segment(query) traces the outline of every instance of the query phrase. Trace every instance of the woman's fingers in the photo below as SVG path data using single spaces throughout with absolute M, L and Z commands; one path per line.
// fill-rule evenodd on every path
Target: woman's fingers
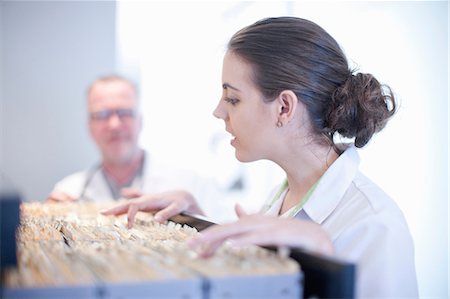
M 208 228 L 204 230 L 198 239 L 193 239 L 192 244 L 194 246 L 201 243 L 213 243 L 218 241 L 220 242 L 226 239 L 246 232 L 252 228 L 247 225 L 241 221 L 236 222 L 222 225 L 215 225 Z
M 182 206 L 181 208 L 180 205 L 176 202 L 174 202 L 170 204 L 170 205 L 156 213 L 154 217 L 154 220 L 161 223 L 165 221 L 174 216 L 179 214 L 185 210 Z
M 266 226 L 266 222 L 261 219 L 261 215 L 255 214 L 244 217 L 235 222 L 227 224 L 221 225 L 215 225 L 210 227 L 202 232 L 199 236 L 188 241 L 188 246 L 195 249 L 196 248 L 201 251 L 208 250 L 213 250 L 218 248 L 225 240 L 230 239 L 234 239 L 243 234 L 246 234 L 252 231 L 256 230 L 267 231 L 264 227 Z M 274 218 L 268 216 L 262 217 L 267 218 Z M 207 254 L 211 253 L 208 251 Z
M 236 222 L 229 224 L 213 226 L 203 231 L 201 235 L 188 241 L 188 246 L 193 249 L 198 251 L 201 256 L 210 256 L 226 240 L 230 240 L 233 246 L 242 246 L 255 245 L 264 246 L 268 245 L 281 246 L 301 247 L 321 254 L 333 254 L 334 250 L 333 244 L 328 234 L 316 223 L 294 219 L 286 219 L 275 217 L 256 214 L 242 217 Z
M 198 250 L 199 255 L 202 257 L 208 257 L 212 256 L 223 243 L 226 240 L 216 240 L 215 242 L 209 243 L 201 248 L 201 250 Z
M 241 218 L 249 215 L 238 202 L 237 204 L 236 202 L 235 207 L 235 212 L 239 219 L 240 218 Z
M 196 251 L 201 257 L 208 257 L 214 254 L 214 253 L 226 240 L 230 240 L 231 246 L 243 246 L 253 244 L 257 244 L 259 240 L 257 235 L 251 234 L 251 229 L 246 227 L 238 222 L 232 224 L 218 225 L 213 226 L 205 230 L 198 236 L 189 240 L 187 243 L 188 247 Z
M 99 211 L 101 214 L 106 216 L 111 215 L 116 215 L 116 216 L 128 213 L 128 210 L 130 203 L 125 203 L 118 206 L 108 209 L 106 209 Z
M 139 210 L 139 206 L 137 204 L 131 203 L 133 204 L 130 204 L 128 209 L 127 216 L 127 226 L 129 229 L 132 228 L 133 225 L 135 220 L 135 216 L 136 214 Z
M 131 229 L 134 223 L 136 214 L 140 210 L 138 202 L 130 202 L 132 201 L 128 202 L 112 208 L 100 211 L 101 214 L 107 216 L 112 215 L 117 216 L 125 214 L 127 214 L 127 227 Z
M 135 205 L 139 211 L 151 211 L 159 209 L 161 207 L 161 203 L 156 196 L 150 195 L 144 195 L 142 197 L 130 200 L 124 203 L 112 208 L 100 211 L 100 213 L 107 216 L 109 215 L 113 215 L 117 216 L 125 214 L 129 212 L 130 205 Z
M 262 231 L 256 230 L 258 231 L 253 231 L 243 234 L 232 237 L 232 245 L 238 247 L 242 246 L 255 245 L 264 246 L 269 245 L 273 245 L 277 246 L 279 242 L 278 241 L 275 235 L 267 231 Z
M 127 202 L 112 208 L 100 211 L 101 214 L 106 215 L 117 215 L 127 214 L 128 220 L 128 227 L 131 228 L 135 221 L 135 217 L 138 211 L 154 212 L 159 211 L 155 215 L 154 220 L 161 223 L 174 216 L 183 212 L 187 211 L 192 213 L 203 214 L 203 213 L 195 201 L 195 198 L 188 192 L 180 190 L 160 193 L 158 194 L 144 195 L 138 198 L 127 201 Z

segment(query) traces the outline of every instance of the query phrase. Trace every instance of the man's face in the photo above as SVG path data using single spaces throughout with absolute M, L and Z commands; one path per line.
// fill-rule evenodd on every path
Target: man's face
M 90 90 L 88 97 L 89 126 L 91 135 L 96 143 L 103 156 L 103 160 L 109 163 L 120 164 L 129 162 L 138 149 L 138 139 L 142 123 L 141 117 L 138 110 L 138 101 L 136 93 L 133 87 L 127 82 L 120 80 L 114 80 L 112 81 L 95 83 Z

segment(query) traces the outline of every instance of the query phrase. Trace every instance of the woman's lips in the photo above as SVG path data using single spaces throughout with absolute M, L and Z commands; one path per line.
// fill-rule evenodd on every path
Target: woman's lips
M 230 142 L 231 145 L 234 146 L 236 142 L 236 137 L 232 135 L 232 138 Z

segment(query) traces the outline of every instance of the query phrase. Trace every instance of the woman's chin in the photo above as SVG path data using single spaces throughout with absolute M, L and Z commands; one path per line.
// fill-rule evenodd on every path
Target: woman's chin
M 252 162 L 258 160 L 258 159 L 253 158 L 247 155 L 241 153 L 236 150 L 235 152 L 235 156 L 237 160 L 244 163 L 248 162 Z

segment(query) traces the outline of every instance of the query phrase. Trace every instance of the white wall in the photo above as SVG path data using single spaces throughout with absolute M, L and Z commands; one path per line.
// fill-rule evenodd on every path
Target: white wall
M 99 75 L 115 71 L 115 2 L 84 2 L 24 1 L 0 1 L 0 55 L 1 119 L 0 118 L 1 143 L 0 170 L 10 179 L 23 194 L 25 200 L 43 200 L 50 191 L 55 182 L 71 172 L 88 167 L 96 160 L 96 151 L 89 138 L 86 123 L 85 90 L 89 82 Z
M 448 104 L 448 3 L 444 1 L 427 2 L 404 1 L 392 2 L 339 1 L 255 2 L 186 2 L 120 2 L 118 13 L 122 68 L 138 70 L 142 79 L 146 119 L 142 143 L 161 158 L 193 168 L 218 178 L 223 183 L 243 173 L 248 182 L 248 188 L 233 198 L 251 206 L 264 200 L 268 189 L 278 182 L 280 176 L 270 164 L 261 163 L 241 164 L 236 161 L 227 136 L 222 140 L 223 122 L 213 118 L 211 114 L 221 94 L 220 75 L 225 44 L 235 31 L 263 17 L 286 15 L 293 15 L 313 20 L 330 32 L 343 47 L 349 58 L 359 65 L 360 71 L 373 73 L 380 81 L 388 84 L 394 89 L 401 103 L 399 111 L 383 132 L 375 136 L 370 144 L 361 153 L 363 171 L 391 195 L 405 213 L 415 243 L 420 295 L 424 298 L 448 298 L 448 290 Z

